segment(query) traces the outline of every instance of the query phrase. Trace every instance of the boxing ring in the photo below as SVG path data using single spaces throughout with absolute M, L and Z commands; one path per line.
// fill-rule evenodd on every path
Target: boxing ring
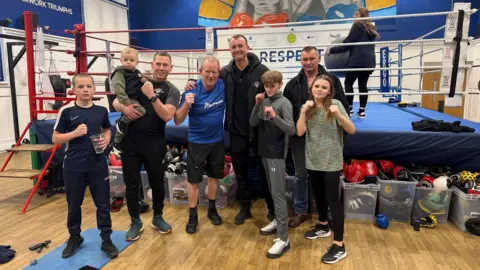
M 364 119 L 352 118 L 356 128 L 356 133 L 348 137 L 344 152 L 347 157 L 363 159 L 386 159 L 398 164 L 416 164 L 450 166 L 456 171 L 463 170 L 480 171 L 480 124 L 419 107 L 409 107 L 403 108 L 398 106 L 398 96 L 449 95 L 462 97 L 471 94 L 479 94 L 479 91 L 463 91 L 457 86 L 453 94 L 445 91 L 426 91 L 421 89 L 421 83 L 418 89 L 408 89 L 401 86 L 405 76 L 417 75 L 421 76 L 429 72 L 424 69 L 443 71 L 447 68 L 461 69 L 467 72 L 471 67 L 460 61 L 449 65 L 431 66 L 423 66 L 422 58 L 426 55 L 444 50 L 440 48 L 424 52 L 423 45 L 432 42 L 450 43 L 453 39 L 447 38 L 426 39 L 432 34 L 445 29 L 445 25 L 414 40 L 382 41 L 345 44 L 334 44 L 338 46 L 350 46 L 375 45 L 379 47 L 396 43 L 398 47 L 389 52 L 399 57 L 387 66 L 382 66 L 371 69 L 328 69 L 329 72 L 343 72 L 351 70 L 374 70 L 373 77 L 385 76 L 377 72 L 392 71 L 397 73 L 388 74 L 389 85 L 394 85 L 396 79 L 396 86 L 390 86 L 386 92 L 380 88 L 371 88 L 367 94 L 373 96 L 377 95 L 386 98 L 393 98 L 394 103 L 382 102 L 369 102 L 368 107 L 368 116 Z M 75 25 L 74 31 L 66 31 L 75 37 L 76 50 L 64 51 L 76 58 L 76 70 L 65 72 L 69 75 L 80 73 L 86 73 L 96 76 L 108 76 L 112 67 L 112 59 L 118 59 L 119 51 L 109 49 L 111 43 L 134 47 L 141 53 L 156 53 L 156 50 L 106 40 L 92 35 L 117 32 L 206 31 L 206 48 L 197 50 L 165 50 L 170 53 L 213 54 L 225 59 L 229 48 L 214 48 L 213 31 L 229 31 L 233 33 L 250 30 L 246 28 L 259 28 L 289 26 L 299 27 L 303 24 L 320 24 L 351 21 L 354 19 L 339 19 L 326 21 L 300 22 L 281 24 L 238 27 L 234 30 L 229 27 L 202 28 L 143 29 L 107 31 L 85 31 L 84 25 Z M 32 129 L 38 137 L 39 143 L 50 143 L 55 120 L 38 121 L 35 117 L 39 113 L 55 113 L 38 107 L 38 101 L 42 102 L 45 98 L 36 96 L 33 63 L 29 67 L 29 86 L 31 98 Z M 440 120 L 451 123 L 460 120 L 462 126 L 473 128 L 475 132 L 417 131 L 412 129 L 412 123 L 422 120 Z M 166 139 L 168 144 L 186 145 L 188 134 L 188 118 L 182 125 L 176 126 L 171 120 L 166 127 Z M 384 19 L 437 16 L 459 16 L 460 11 L 456 10 L 447 12 L 425 13 L 390 16 L 370 17 L 371 21 Z M 90 56 L 106 58 L 108 68 L 107 72 L 89 72 L 90 64 L 86 58 Z M 179 75 L 186 79 L 199 76 L 198 67 L 201 57 L 196 57 L 197 65 L 190 65 L 190 58 L 187 72 L 170 73 L 169 80 Z M 106 41 L 106 51 L 88 51 L 86 45 L 87 37 Z M 413 57 L 402 57 L 402 50 L 411 44 L 422 44 L 421 54 Z M 285 46 L 251 47 L 251 52 L 268 49 L 301 49 L 303 46 Z M 119 113 L 114 112 L 109 114 L 113 133 L 115 133 L 115 122 L 120 117 Z M 405 61 L 419 57 L 420 66 L 405 66 Z M 318 48 L 327 48 L 333 44 L 309 44 Z M 63 156 L 63 148 L 56 153 L 56 158 L 61 160 Z M 281 71 L 285 74 L 298 73 L 300 67 L 295 71 Z M 466 42 L 472 38 L 461 36 L 461 42 Z M 107 91 L 96 95 L 114 95 Z M 464 10 L 468 14 L 476 12 L 476 10 Z M 227 148 L 229 134 L 225 134 Z M 67 97 L 56 97 L 54 99 L 61 100 Z M 410 73 L 413 69 L 421 72 Z M 27 61 L 34 61 L 28 57 L 27 53 Z M 358 108 L 358 104 L 354 104 L 354 109 Z M 352 95 L 362 95 L 357 92 Z M 284 75 L 287 80 L 288 75 Z

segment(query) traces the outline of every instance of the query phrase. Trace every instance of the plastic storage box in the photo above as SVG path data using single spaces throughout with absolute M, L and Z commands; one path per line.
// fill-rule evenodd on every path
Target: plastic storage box
M 109 167 L 109 171 L 110 191 L 110 198 L 119 197 L 126 199 L 126 187 L 124 182 L 123 173 L 122 167 Z
M 217 189 L 216 202 L 216 207 L 220 209 L 224 209 L 228 206 L 229 202 L 234 202 L 236 197 L 237 187 L 237 182 L 235 178 L 235 174 L 232 172 L 224 178 L 219 180 L 219 184 Z M 209 199 L 208 196 L 208 177 L 204 175 L 203 180 L 199 185 L 199 206 L 208 206 Z
M 438 223 L 446 223 L 448 219 L 448 215 L 453 192 L 453 188 L 444 191 L 438 190 L 434 188 L 422 187 L 416 187 L 413 207 L 412 212 L 412 218 L 418 219 L 427 216 L 432 215 L 436 217 Z
M 169 190 L 170 204 L 175 205 L 188 205 L 187 181 L 187 174 L 185 173 L 178 175 L 174 173 L 170 173 L 168 172 L 165 174 L 165 178 L 168 183 Z
M 454 188 L 451 203 L 449 219 L 461 229 L 461 230 L 466 231 L 465 224 L 466 221 L 471 218 L 480 218 L 480 195 L 476 194 L 467 194 L 455 187 Z
M 380 186 L 378 197 L 378 208 L 379 212 L 385 215 L 391 221 L 410 222 L 415 193 L 416 189 L 417 181 L 386 180 L 377 179 Z
M 141 172 L 142 182 L 142 188 L 144 197 L 144 201 L 148 202 L 152 202 L 152 197 L 150 185 L 148 177 L 148 175 L 145 170 Z M 164 181 L 165 197 L 164 201 L 168 201 L 170 200 L 169 191 L 169 187 L 168 182 L 167 173 L 165 173 Z
M 380 189 L 380 184 L 357 184 L 345 182 L 343 177 L 341 179 L 341 183 L 343 190 L 344 211 L 346 219 L 350 219 L 373 220 L 375 217 L 375 213 L 377 201 L 378 192 Z

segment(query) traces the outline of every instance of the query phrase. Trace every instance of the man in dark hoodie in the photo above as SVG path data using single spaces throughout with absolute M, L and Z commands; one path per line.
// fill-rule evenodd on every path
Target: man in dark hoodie
M 292 104 L 294 121 L 297 122 L 300 114 L 301 106 L 308 100 L 310 95 L 309 90 L 311 84 L 318 75 L 327 74 L 331 77 L 334 84 L 335 93 L 333 98 L 340 101 L 346 109 L 348 106 L 348 102 L 341 83 L 338 77 L 327 72 L 325 68 L 319 64 L 321 59 L 318 51 L 315 47 L 307 46 L 302 49 L 301 60 L 302 69 L 299 74 L 290 80 L 285 87 L 283 94 Z M 307 220 L 308 204 L 308 187 L 307 172 L 305 162 L 305 136 L 298 137 L 297 135 L 293 135 L 290 141 L 290 146 L 294 163 L 296 177 L 294 187 L 294 204 L 293 208 L 294 212 L 294 216 L 289 220 L 289 227 L 297 227 L 302 223 Z
M 229 132 L 232 163 L 238 184 L 237 195 L 237 199 L 241 205 L 240 213 L 235 217 L 235 225 L 243 224 L 245 220 L 252 217 L 250 209 L 251 203 L 251 189 L 248 184 L 248 161 L 253 158 L 258 162 L 264 183 L 264 192 L 265 198 L 269 212 L 267 217 L 272 221 L 274 217 L 274 206 L 268 187 L 261 159 L 258 155 L 257 147 L 258 141 L 258 128 L 250 127 L 249 122 L 250 116 L 256 101 L 255 99 L 257 94 L 266 92 L 260 77 L 269 69 L 262 64 L 257 56 L 249 51 L 248 42 L 244 35 L 237 34 L 231 37 L 229 43 L 229 49 L 233 59 L 229 63 L 221 69 L 220 77 L 223 81 L 225 85 L 225 89 L 226 107 L 224 129 Z M 191 90 L 195 85 L 188 82 L 186 89 Z M 249 154 L 253 153 L 253 157 Z

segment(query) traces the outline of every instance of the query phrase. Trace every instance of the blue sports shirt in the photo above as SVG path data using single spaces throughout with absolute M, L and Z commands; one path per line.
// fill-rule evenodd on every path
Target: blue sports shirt
M 204 144 L 215 143 L 224 140 L 224 130 L 223 126 L 225 111 L 225 87 L 224 82 L 219 78 L 214 88 L 208 91 L 203 87 L 202 78 L 196 82 L 196 88 L 192 90 L 188 90 L 183 93 L 180 101 L 179 108 L 184 104 L 186 94 L 191 93 L 195 94 L 194 102 L 191 107 L 188 116 L 189 130 L 188 141 L 193 143 Z

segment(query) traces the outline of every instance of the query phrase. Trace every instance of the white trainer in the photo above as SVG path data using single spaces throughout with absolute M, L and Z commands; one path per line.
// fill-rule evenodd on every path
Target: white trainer
M 290 249 L 290 243 L 288 239 L 286 242 L 281 240 L 282 239 L 278 238 L 273 241 L 274 242 L 273 246 L 269 249 L 267 253 L 267 257 L 272 259 L 279 258 L 287 251 Z
M 263 235 L 270 235 L 276 233 L 277 226 L 277 222 L 275 218 L 272 222 L 271 222 L 266 226 L 260 229 L 260 234 Z

